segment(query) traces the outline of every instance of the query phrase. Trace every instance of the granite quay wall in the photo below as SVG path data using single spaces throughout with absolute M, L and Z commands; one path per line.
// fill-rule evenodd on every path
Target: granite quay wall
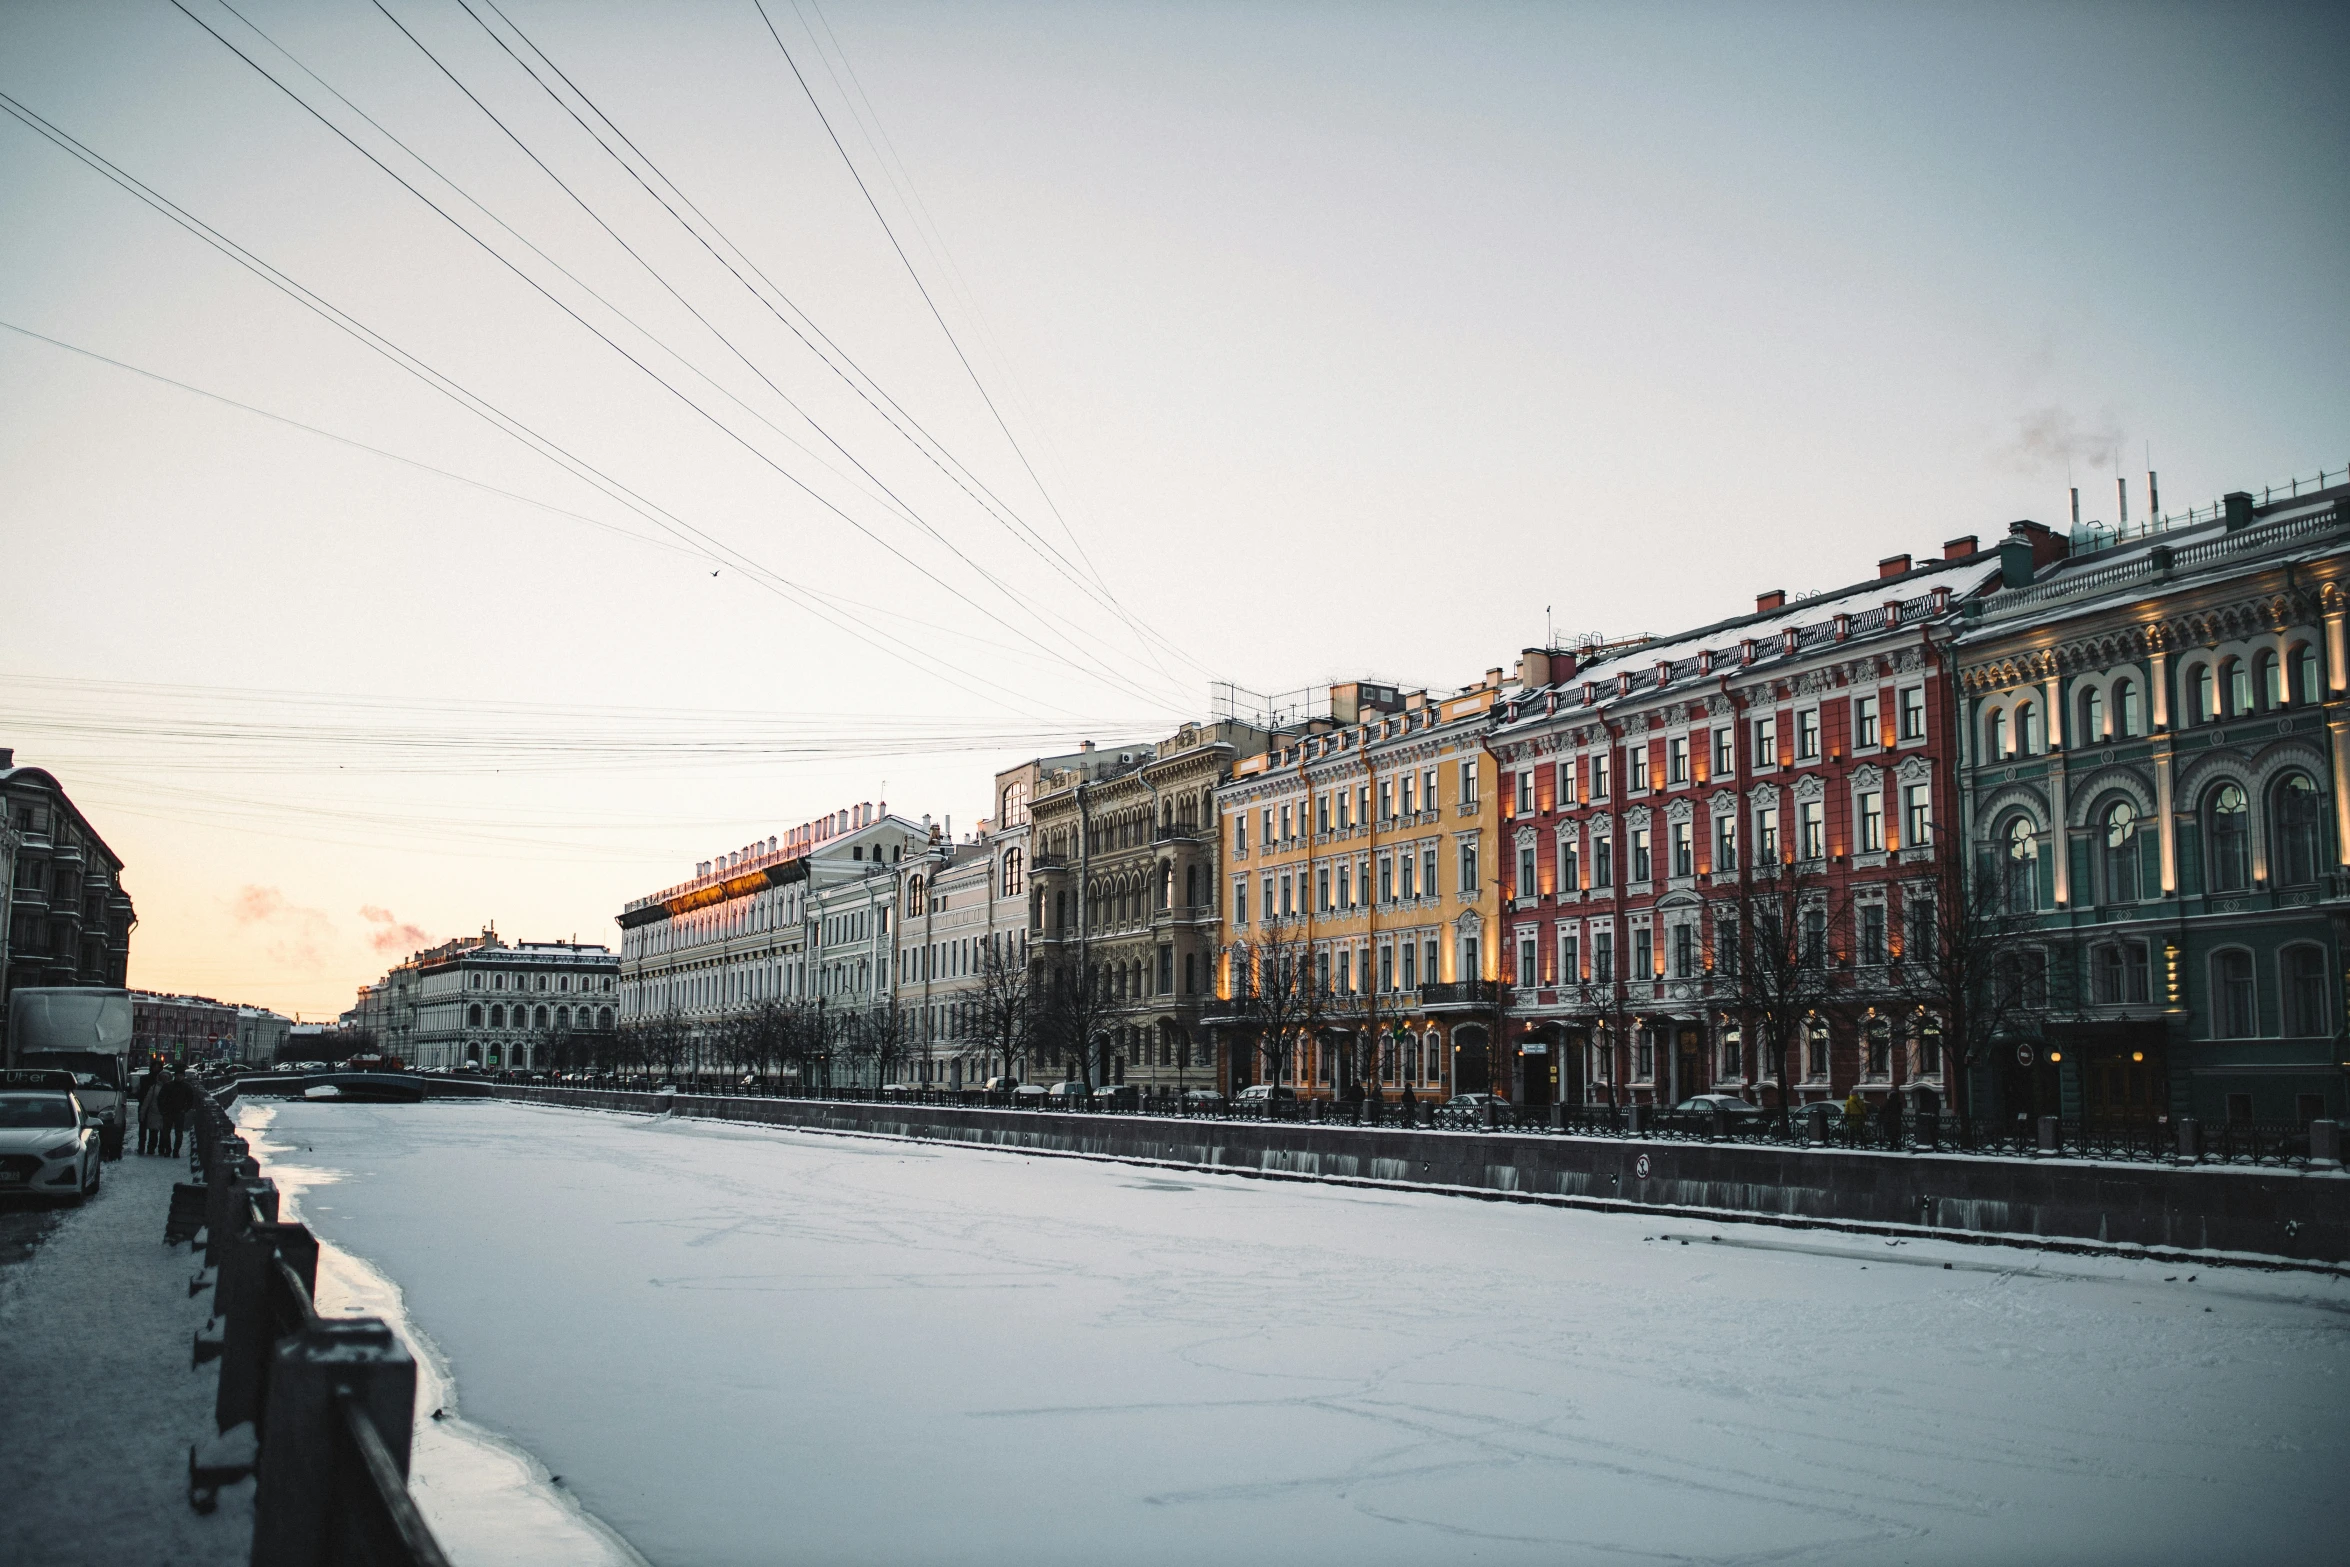
M 498 1097 L 548 1104 L 969 1144 L 1006 1150 L 1147 1162 L 1242 1174 L 1429 1188 L 1494 1198 L 1797 1225 L 1936 1234 L 1956 1239 L 2237 1254 L 2304 1263 L 2350 1265 L 2350 1175 L 2340 1170 L 2106 1163 L 2070 1158 L 1996 1158 L 1709 1142 L 1011 1110 L 836 1100 L 706 1096 L 499 1085 Z

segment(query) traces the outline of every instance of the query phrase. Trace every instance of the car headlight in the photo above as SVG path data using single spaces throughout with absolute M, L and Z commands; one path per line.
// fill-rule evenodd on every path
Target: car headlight
M 79 1140 L 65 1143 L 44 1151 L 42 1158 L 49 1160 L 57 1160 L 71 1157 L 80 1151 L 81 1145 Z

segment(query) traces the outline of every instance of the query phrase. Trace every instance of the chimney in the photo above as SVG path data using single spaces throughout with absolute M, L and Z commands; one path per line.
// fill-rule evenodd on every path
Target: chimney
M 2032 579 L 2032 553 L 2030 541 L 2021 535 L 2012 535 L 2000 544 L 2001 588 L 2013 589 L 2028 586 Z
M 1758 594 L 1756 602 L 1757 614 L 1774 612 L 1784 607 L 1786 600 L 1785 590 L 1779 589 Z
M 1944 560 L 1949 561 L 1960 560 L 1977 553 L 1978 541 L 1976 536 L 1968 535 L 1946 541 L 1944 545 Z
M 13 749 L 9 747 L 0 747 L 0 771 L 13 767 Z
M 1094 750 L 1094 742 L 1089 739 L 1080 741 L 1080 752 L 1090 752 Z
M 1502 669 L 1497 666 L 1488 669 L 1486 673 L 1485 685 L 1487 689 L 1499 691 L 1501 685 Z
M 2150 469 L 2147 473 L 2147 517 L 2151 524 L 2159 515 L 2158 485 L 2156 472 Z
M 1574 678 L 1578 671 L 1579 661 L 1575 653 L 1552 649 L 1548 654 L 1551 678 L 1556 682 L 1562 684 Z
M 1911 568 L 1912 563 L 1911 556 L 1905 553 L 1884 558 L 1878 562 L 1880 579 L 1890 578 L 1906 574 Z
M 2227 493 L 2223 498 L 2226 519 L 2225 528 L 2228 532 L 2237 531 L 2249 525 L 2253 519 L 2253 500 L 2247 490 Z
M 1529 690 L 1547 687 L 1551 682 L 1551 656 L 1548 650 L 1530 648 L 1523 651 L 1519 665 L 1520 684 Z
M 2021 539 L 2029 545 L 2031 564 L 2037 569 L 2068 557 L 2071 549 L 2070 541 L 2035 521 L 2021 520 L 2009 524 L 2010 539 Z
M 2128 519 L 2128 509 L 2126 477 L 2117 473 L 2118 525 L 2126 526 Z
M 2077 486 L 2070 489 L 2072 526 L 2076 530 L 2081 526 L 2080 503 L 2080 493 Z

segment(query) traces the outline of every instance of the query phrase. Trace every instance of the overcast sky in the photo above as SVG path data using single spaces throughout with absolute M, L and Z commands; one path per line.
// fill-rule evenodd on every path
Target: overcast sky
M 2350 462 L 2350 114 L 2340 7 L 829 6 L 754 1 L 646 7 L 442 0 L 44 4 L 0 5 L 0 92 L 413 358 L 404 370 L 25 126 L 0 117 L 0 320 L 149 374 L 0 329 L 0 743 L 57 772 L 119 853 L 141 910 L 131 980 L 325 1015 L 411 944 L 496 924 L 507 937 L 610 939 L 621 903 L 685 877 L 694 861 L 860 799 L 971 823 L 993 768 L 1081 737 L 1136 739 L 1205 709 L 1214 678 L 1269 692 L 1362 672 L 1449 688 L 1557 633 L 1668 631 L 2024 517 L 2112 519 L 2119 470 L 2141 515 L 2148 448 L 2169 510 Z M 588 480 L 435 388 L 435 374 L 603 477 Z

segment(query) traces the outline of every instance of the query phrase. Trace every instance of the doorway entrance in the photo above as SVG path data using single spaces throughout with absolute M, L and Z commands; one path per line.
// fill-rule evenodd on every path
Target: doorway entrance
M 1452 1036 L 1453 1050 L 1453 1073 L 1452 1092 L 1456 1094 L 1490 1092 L 1491 1076 L 1486 1033 L 1482 1027 L 1470 1026 L 1455 1029 Z

